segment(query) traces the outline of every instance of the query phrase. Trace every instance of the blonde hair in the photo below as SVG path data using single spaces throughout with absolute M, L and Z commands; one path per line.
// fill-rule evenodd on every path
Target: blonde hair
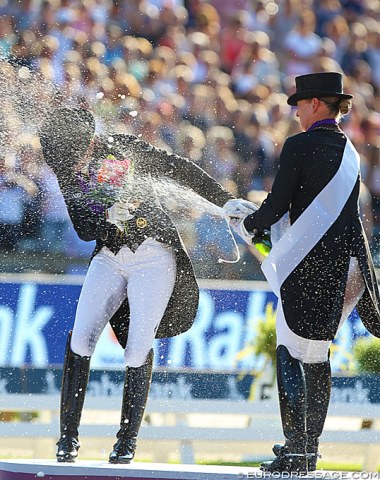
M 325 103 L 332 114 L 339 119 L 343 116 L 349 113 L 352 107 L 352 100 L 350 99 L 331 96 L 332 97 L 323 97 L 318 99 Z

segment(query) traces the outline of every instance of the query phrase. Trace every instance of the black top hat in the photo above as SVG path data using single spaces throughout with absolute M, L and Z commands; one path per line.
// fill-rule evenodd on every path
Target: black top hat
M 343 99 L 350 99 L 354 97 L 352 95 L 343 93 L 343 77 L 341 73 L 333 72 L 324 72 L 320 73 L 315 73 L 299 76 L 295 78 L 296 86 L 296 92 L 288 98 L 287 103 L 292 106 L 296 106 L 298 101 L 304 99 L 328 97 L 339 97 Z
M 40 140 L 45 161 L 53 170 L 58 175 L 65 175 L 72 170 L 74 165 L 81 160 L 89 147 L 95 132 L 95 121 L 91 112 L 80 108 L 64 108 L 55 109 L 45 121 L 40 130 Z

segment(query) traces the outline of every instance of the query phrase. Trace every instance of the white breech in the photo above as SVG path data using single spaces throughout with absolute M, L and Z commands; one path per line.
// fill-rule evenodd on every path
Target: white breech
M 276 323 L 277 345 L 282 345 L 286 346 L 291 356 L 300 360 L 306 363 L 319 363 L 327 361 L 330 347 L 332 341 L 316 340 L 309 340 L 299 336 L 293 332 L 288 326 L 285 320 L 282 308 L 279 301 L 277 312 Z M 338 328 L 339 329 L 353 310 L 365 291 L 365 283 L 356 257 L 351 257 L 350 261 L 348 277 L 346 287 L 342 312 Z
M 127 344 L 125 350 L 125 360 L 127 366 L 136 367 L 143 365 L 152 346 L 155 335 L 165 311 L 174 288 L 176 276 L 176 262 L 173 248 L 149 238 L 140 245 L 134 253 L 127 246 L 123 246 L 115 256 L 108 248 L 104 247 L 92 260 L 85 278 L 78 303 L 70 348 L 77 354 L 84 356 L 91 356 L 95 349 L 96 344 L 107 323 L 127 297 L 130 308 L 130 320 Z

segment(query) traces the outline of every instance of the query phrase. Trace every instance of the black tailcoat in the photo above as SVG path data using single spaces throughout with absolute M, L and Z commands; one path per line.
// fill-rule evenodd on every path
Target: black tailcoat
M 365 293 L 356 307 L 365 327 L 375 336 L 380 336 L 379 293 L 372 260 L 368 245 L 359 215 L 358 202 L 360 180 L 359 175 L 356 184 L 339 216 L 326 233 L 283 283 L 280 290 L 285 319 L 293 332 L 307 339 L 322 340 L 331 340 L 336 333 L 341 316 L 350 258 L 356 255 L 365 281 Z M 288 210 L 291 223 L 295 222 L 302 213 L 331 180 L 339 169 L 347 139 L 338 126 L 325 126 L 287 138 L 280 156 L 279 167 L 271 192 L 258 211 L 248 218 L 244 223 L 249 230 L 268 228 L 279 220 Z
M 134 251 L 148 236 L 173 246 L 176 258 L 176 280 L 174 290 L 156 335 L 157 338 L 174 336 L 186 331 L 191 327 L 197 312 L 199 292 L 191 262 L 174 224 L 154 193 L 154 182 L 163 179 L 173 180 L 178 184 L 189 188 L 209 201 L 220 206 L 233 197 L 212 178 L 195 164 L 187 159 L 154 147 L 132 135 L 116 135 L 95 137 L 86 154 L 91 157 L 90 165 L 98 165 L 111 154 L 119 160 L 129 159 L 133 166 L 133 182 L 144 177 L 145 185 L 142 195 L 140 190 L 132 191 L 130 201 L 137 201 L 139 205 L 133 219 L 129 220 L 126 233 L 122 234 L 115 226 L 106 221 L 104 208 L 95 208 L 87 193 L 83 192 L 83 184 L 86 180 L 75 175 L 72 168 L 65 168 L 65 165 L 72 165 L 72 158 L 79 158 L 75 143 L 72 139 L 76 135 L 69 135 L 67 139 L 62 131 L 71 120 L 65 118 L 64 125 L 53 115 L 40 135 L 45 160 L 51 165 L 56 174 L 74 227 L 80 238 L 86 241 L 97 240 L 94 255 L 105 245 L 115 254 L 123 245 L 127 245 Z M 125 347 L 128 333 L 129 315 L 129 304 L 127 298 L 110 321 L 120 344 Z M 139 227 L 137 219 L 143 219 L 143 225 Z M 73 132 L 72 125 L 68 131 Z

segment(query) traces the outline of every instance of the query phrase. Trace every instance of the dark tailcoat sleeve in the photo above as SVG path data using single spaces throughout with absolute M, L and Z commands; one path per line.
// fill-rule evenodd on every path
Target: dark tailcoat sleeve
M 366 327 L 373 335 L 380 336 L 379 295 L 371 256 L 359 216 L 358 203 L 360 180 L 359 175 L 357 181 L 341 213 L 321 239 L 284 281 L 281 287 L 281 299 L 286 321 L 290 329 L 301 337 L 318 340 L 331 340 L 336 333 L 342 311 L 350 258 L 356 255 L 366 284 L 365 292 L 357 307 L 361 319 Z M 284 145 L 279 164 L 279 168 L 270 193 L 257 212 L 248 217 L 244 223 L 248 231 L 267 229 L 276 222 L 288 211 L 291 224 L 295 222 L 316 197 L 332 179 L 340 167 L 346 142 L 346 138 L 340 128 L 332 130 L 318 130 L 302 133 L 288 139 Z
M 163 175 L 174 180 L 180 184 L 189 188 L 199 195 L 216 205 L 222 207 L 228 200 L 233 198 L 233 196 L 203 170 L 186 158 L 173 154 L 164 153 L 168 155 L 164 163 L 167 167 L 163 169 Z
M 289 211 L 294 194 L 300 182 L 300 177 L 299 158 L 297 154 L 298 146 L 298 141 L 293 138 L 288 138 L 284 145 L 280 156 L 278 170 L 276 174 L 272 189 L 258 211 L 248 217 L 243 223 L 249 232 L 256 230 L 261 231 L 265 229 L 269 229 L 271 225 L 277 222 L 285 213 Z
M 182 186 L 189 188 L 199 195 L 211 202 L 219 206 L 223 206 L 228 200 L 233 198 L 233 195 L 224 188 L 214 179 L 193 162 L 186 158 L 153 146 L 143 141 L 132 135 L 113 135 L 114 144 L 126 147 L 126 153 L 130 152 L 136 160 L 136 173 L 149 174 L 153 177 L 164 178 L 173 180 Z

